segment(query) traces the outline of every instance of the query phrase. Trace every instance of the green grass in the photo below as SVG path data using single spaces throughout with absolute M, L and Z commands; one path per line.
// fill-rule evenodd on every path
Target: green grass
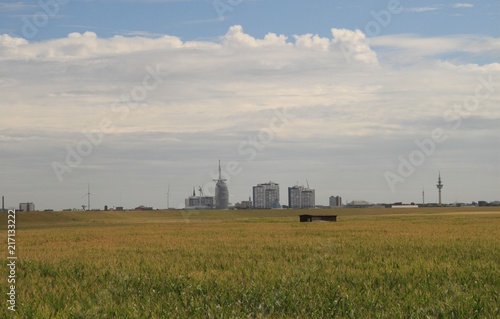
M 500 318 L 500 210 L 492 208 L 435 208 L 431 209 L 343 209 L 327 211 L 317 210 L 312 213 L 333 213 L 339 216 L 337 223 L 299 223 L 297 215 L 306 211 L 211 211 L 188 214 L 176 211 L 61 213 L 17 213 L 17 246 L 19 259 L 17 269 L 17 312 L 13 315 L 7 308 L 6 301 L 0 309 L 0 317 L 41 318 L 414 318 Z M 7 266 L 0 268 L 1 289 L 6 293 Z M 6 233 L 6 219 L 3 215 L 0 225 L 2 233 Z

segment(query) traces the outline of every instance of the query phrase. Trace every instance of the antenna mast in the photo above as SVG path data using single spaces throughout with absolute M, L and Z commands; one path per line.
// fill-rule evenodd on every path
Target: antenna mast
M 170 188 L 170 183 L 168 186 L 167 194 L 166 192 L 167 198 L 167 211 L 169 208 L 169 204 Z

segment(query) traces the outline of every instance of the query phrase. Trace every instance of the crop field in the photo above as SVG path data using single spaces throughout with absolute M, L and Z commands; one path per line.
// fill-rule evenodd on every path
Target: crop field
M 0 222 L 4 261 L 0 267 L 0 285 L 3 297 L 0 318 L 365 318 L 500 318 L 500 208 L 459 207 L 453 208 L 310 210 L 310 214 L 338 214 L 338 222 L 299 223 L 298 215 L 309 211 L 301 210 L 225 211 L 182 212 L 178 211 L 122 212 L 55 212 L 17 213 L 16 218 L 16 312 L 9 310 L 7 300 L 9 270 L 7 266 L 7 219 L 4 213 Z

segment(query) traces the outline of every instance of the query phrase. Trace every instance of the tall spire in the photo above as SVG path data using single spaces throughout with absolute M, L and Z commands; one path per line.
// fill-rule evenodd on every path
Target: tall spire
M 223 182 L 227 180 L 223 178 L 222 177 L 222 173 L 221 166 L 220 157 L 219 160 L 219 175 L 218 179 L 214 179 L 214 181 L 219 182 Z
M 219 180 L 222 180 L 221 170 L 220 157 L 219 160 Z
M 219 174 L 218 179 L 214 180 L 216 182 L 215 193 L 215 207 L 218 209 L 228 209 L 228 204 L 229 194 L 228 189 L 226 183 L 225 184 L 226 179 L 223 178 L 222 173 L 220 158 L 219 159 Z

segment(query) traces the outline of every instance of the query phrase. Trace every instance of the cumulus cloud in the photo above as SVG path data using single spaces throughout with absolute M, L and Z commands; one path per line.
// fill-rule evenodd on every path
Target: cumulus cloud
M 224 45 L 230 46 L 255 47 L 278 46 L 283 46 L 287 45 L 287 37 L 283 35 L 277 35 L 273 33 L 269 33 L 265 35 L 264 39 L 256 39 L 249 35 L 244 33 L 241 25 L 236 25 L 231 27 L 230 28 L 226 35 L 222 38 Z
M 170 36 L 165 36 L 153 39 L 144 37 L 129 37 L 117 36 L 107 39 L 99 39 L 94 32 L 85 32 L 82 34 L 76 32 L 70 34 L 65 38 L 41 42 L 28 43 L 25 39 L 13 38 L 7 35 L 3 35 L 0 39 L 0 50 L 11 50 L 5 54 L 1 54 L 0 59 L 51 59 L 55 60 L 68 59 L 83 59 L 141 52 L 147 52 L 153 50 L 163 50 L 180 47 L 184 44 L 178 37 Z
M 294 35 L 296 47 L 300 48 L 304 48 L 323 51 L 328 51 L 331 43 L 330 39 L 326 38 L 319 37 L 318 35 L 306 34 L 304 35 Z
M 369 64 L 377 64 L 377 57 L 375 52 L 371 50 L 371 49 L 367 42 L 365 34 L 359 30 L 354 31 L 345 29 L 331 29 L 332 33 L 334 37 L 334 43 L 339 44 L 340 48 L 348 60 L 351 58 Z
M 238 177 L 230 188 L 236 202 L 246 197 L 251 184 L 275 178 L 285 186 L 303 177 L 317 180 L 318 193 L 330 191 L 324 172 L 334 166 L 338 179 L 350 179 L 341 172 L 356 172 L 352 185 L 345 184 L 353 196 L 365 173 L 374 177 L 367 187 L 378 189 L 384 185 L 383 171 L 395 168 L 397 155 L 413 150 L 415 138 L 426 139 L 435 127 L 446 129 L 451 141 L 466 138 L 465 142 L 445 144 L 427 164 L 433 169 L 454 158 L 475 158 L 479 172 L 492 163 L 491 148 L 483 150 L 488 158 L 467 153 L 468 148 L 492 140 L 496 129 L 490 122 L 500 118 L 498 93 L 484 100 L 475 112 L 463 113 L 463 121 L 474 118 L 474 124 L 453 132 L 443 118 L 443 114 L 461 104 L 468 95 L 474 94 L 479 77 L 498 76 L 499 63 L 480 64 L 473 60 L 445 59 L 443 55 L 466 51 L 480 57 L 498 51 L 499 39 L 465 36 L 431 38 L 414 35 L 396 35 L 367 38 L 362 31 L 332 28 L 330 38 L 309 34 L 287 36 L 270 32 L 260 39 L 246 33 L 241 26 L 232 26 L 220 39 L 213 41 L 183 41 L 177 37 L 167 35 L 155 38 L 117 36 L 103 39 L 91 32 L 73 33 L 63 38 L 39 42 L 32 42 L 6 35 L 0 36 L 0 88 L 3 125 L 0 131 L 1 166 L 13 168 L 3 176 L 5 181 L 16 181 L 18 171 L 27 168 L 34 178 L 17 184 L 58 183 L 49 165 L 54 161 L 64 161 L 69 146 L 75 147 L 84 136 L 82 132 L 97 130 L 102 119 L 111 120 L 114 129 L 105 135 L 103 142 L 64 182 L 70 184 L 91 178 L 100 179 L 105 174 L 121 188 L 129 180 L 145 180 L 157 189 L 167 179 L 176 181 L 178 189 L 188 189 L 210 178 L 206 171 L 207 161 L 221 158 L 242 162 L 245 173 Z M 237 150 L 239 145 L 269 126 L 275 112 L 285 109 L 293 117 L 251 162 Z M 145 77 L 152 74 L 162 80 L 157 87 L 144 91 Z M 131 103 L 132 95 L 145 93 L 141 103 Z M 386 190 L 379 190 L 367 201 L 382 197 Z M 180 202 L 186 193 L 179 190 L 176 196 Z M 453 162 L 447 169 L 459 169 L 459 163 Z M 489 119 L 488 126 L 481 129 L 482 119 Z M 410 183 L 401 187 L 410 188 L 414 185 Z M 400 56 L 411 57 L 402 62 Z

